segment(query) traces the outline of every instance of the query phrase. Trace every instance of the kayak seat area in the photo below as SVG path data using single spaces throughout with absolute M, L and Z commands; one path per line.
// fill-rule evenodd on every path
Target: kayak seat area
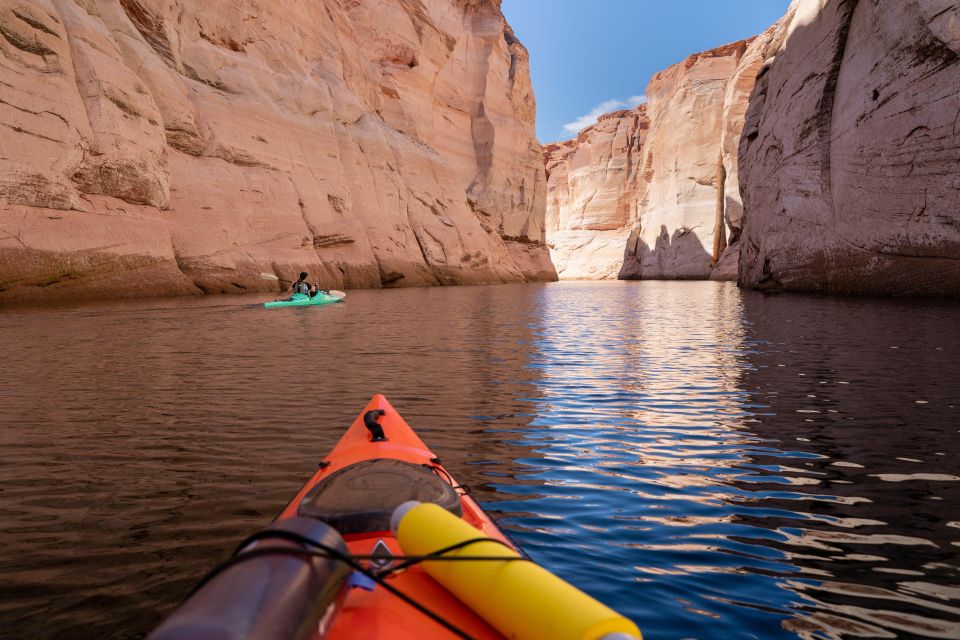
M 411 500 L 435 503 L 459 517 L 462 513 L 460 497 L 453 487 L 425 466 L 394 459 L 373 459 L 355 463 L 333 473 L 310 490 L 301 502 L 297 514 L 323 520 L 343 535 L 390 530 L 390 516 L 398 505 Z

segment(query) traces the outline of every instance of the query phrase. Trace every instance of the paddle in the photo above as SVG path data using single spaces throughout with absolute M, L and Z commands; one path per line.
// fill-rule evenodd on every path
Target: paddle
M 260 273 L 261 278 L 277 281 L 292 283 L 294 281 L 287 280 L 279 277 L 274 274 L 270 273 Z
M 294 281 L 289 280 L 281 278 L 271 273 L 260 273 L 260 276 L 265 279 L 289 283 L 293 283 Z M 335 297 L 341 298 L 345 298 L 347 293 L 337 290 L 331 290 L 329 291 L 324 291 L 322 292 Z

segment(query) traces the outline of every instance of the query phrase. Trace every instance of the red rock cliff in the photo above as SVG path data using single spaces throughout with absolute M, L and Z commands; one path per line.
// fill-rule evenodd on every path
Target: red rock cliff
M 497 0 L 356 0 L 351 2 L 112 0 L 6 0 L 0 14 L 0 299 L 161 295 L 265 289 L 264 270 L 288 277 L 305 268 L 326 286 L 355 287 L 521 281 L 556 278 L 544 242 L 545 176 L 534 131 L 535 106 L 529 78 L 527 53 L 505 23 Z

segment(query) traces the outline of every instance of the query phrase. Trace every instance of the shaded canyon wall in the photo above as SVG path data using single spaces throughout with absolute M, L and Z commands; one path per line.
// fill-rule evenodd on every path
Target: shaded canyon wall
M 329 288 L 525 281 L 557 278 L 544 243 L 545 175 L 534 131 L 535 108 L 526 52 L 500 14 L 498 0 L 359 0 L 348 3 L 250 0 L 244 3 L 155 0 L 4 0 L 0 5 L 0 299 L 161 295 L 268 289 L 260 271 L 291 277 L 303 268 Z
M 802 290 L 839 294 L 960 296 L 960 7 L 955 0 L 793 0 L 790 13 L 780 22 L 787 36 L 775 56 L 763 63 L 750 103 L 739 151 L 740 184 L 744 207 L 739 279 L 741 286 L 771 290 Z

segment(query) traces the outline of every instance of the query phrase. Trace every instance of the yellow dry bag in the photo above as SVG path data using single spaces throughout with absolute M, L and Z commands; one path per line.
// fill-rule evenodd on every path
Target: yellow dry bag
M 634 623 L 531 561 L 448 561 L 423 561 L 424 570 L 507 638 L 519 640 L 624 640 L 641 638 L 640 631 Z M 435 504 L 409 502 L 397 507 L 392 523 L 398 541 L 405 555 L 425 555 L 461 542 L 485 536 L 472 526 Z M 502 557 L 519 555 L 495 541 L 471 544 L 443 555 Z

